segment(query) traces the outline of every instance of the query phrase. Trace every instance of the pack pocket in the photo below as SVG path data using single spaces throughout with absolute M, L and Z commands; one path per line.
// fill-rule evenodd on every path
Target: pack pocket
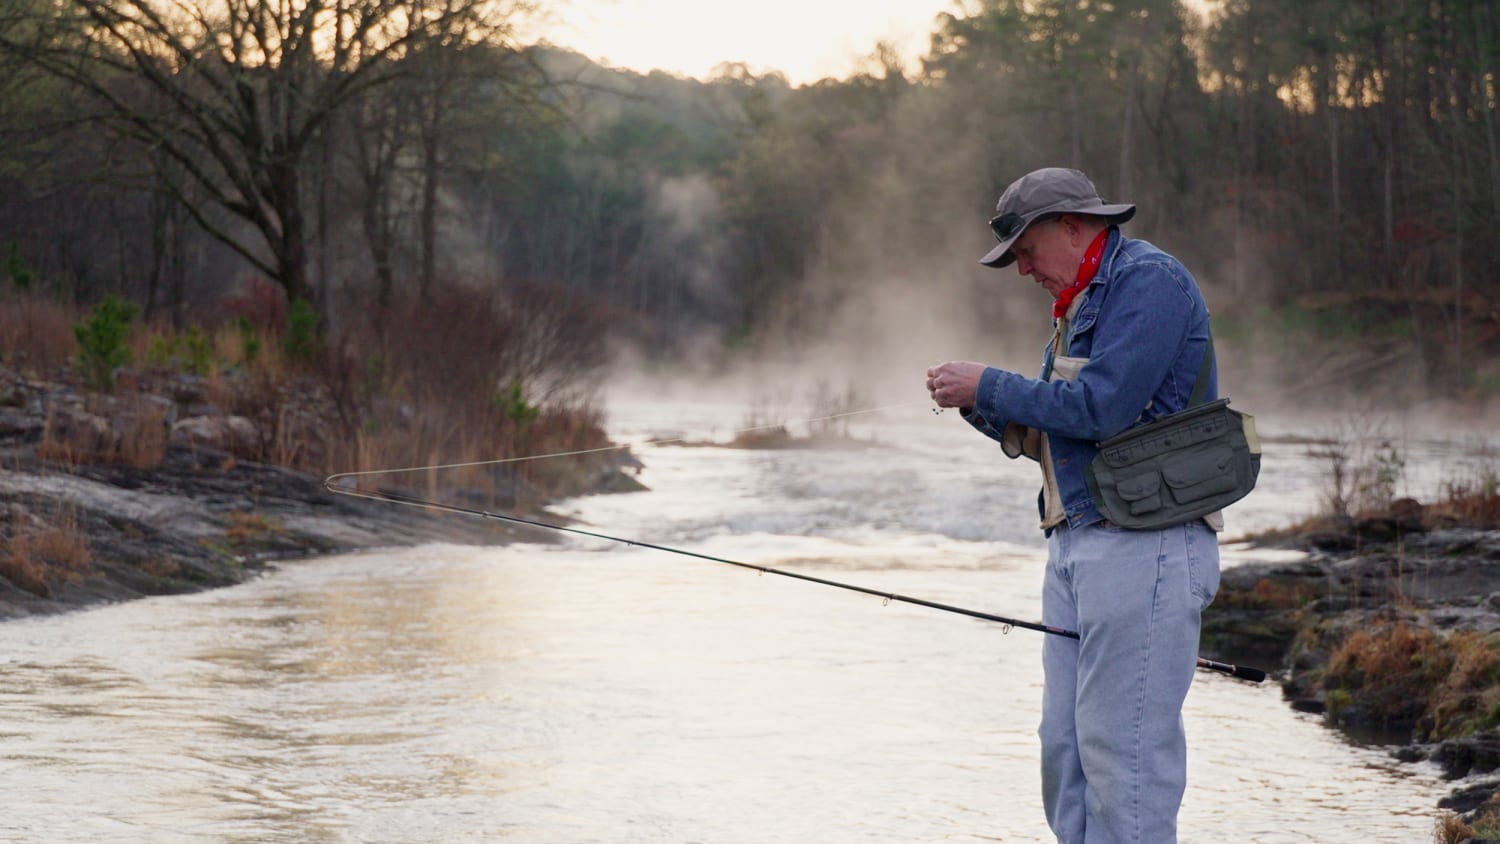
M 1235 454 L 1233 449 L 1227 445 L 1215 443 L 1203 448 L 1190 450 L 1170 456 L 1163 461 L 1162 474 L 1173 500 L 1179 504 L 1188 504 L 1235 490 L 1237 474 L 1234 468 Z
M 1118 479 L 1115 490 L 1133 515 L 1143 515 L 1159 509 L 1162 505 L 1161 488 L 1162 476 L 1154 471 Z

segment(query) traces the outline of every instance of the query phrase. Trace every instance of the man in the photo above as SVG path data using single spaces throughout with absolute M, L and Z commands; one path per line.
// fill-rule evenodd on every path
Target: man
M 1151 532 L 1124 530 L 1107 522 L 1090 496 L 1085 473 L 1100 440 L 1186 407 L 1201 368 L 1207 379 L 1207 399 L 1216 397 L 1216 373 L 1204 363 L 1209 340 L 1208 311 L 1194 278 L 1179 261 L 1145 241 L 1124 238 L 1118 227 L 1134 216 L 1135 205 L 1105 203 L 1083 172 L 1049 167 L 1023 176 L 1002 193 L 991 226 L 1000 243 L 980 260 L 989 267 L 1015 266 L 1053 296 L 1054 332 L 1039 380 L 973 362 L 947 362 L 928 370 L 927 387 L 939 407 L 956 407 L 974 428 L 1001 442 L 1007 456 L 1026 454 L 1040 463 L 1044 481 L 1038 504 L 1049 545 L 1043 597 L 1043 624 L 1078 631 L 1080 639 L 1045 636 L 1043 717 L 1040 729 L 1044 802 L 1049 823 L 1060 844 L 1172 844 L 1186 777 L 1186 746 L 1180 711 L 1195 670 L 1201 612 L 1218 587 L 1217 515 Z

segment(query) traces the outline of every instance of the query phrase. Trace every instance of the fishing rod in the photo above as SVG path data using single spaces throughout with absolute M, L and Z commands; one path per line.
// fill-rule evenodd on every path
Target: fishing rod
M 337 485 L 339 479 L 367 473 L 346 473 L 328 476 L 323 486 L 332 493 L 486 518 L 562 532 L 704 560 L 879 597 L 887 604 L 894 601 L 962 615 L 1001 624 L 1004 633 L 1015 627 L 1076 640 L 1082 638 L 1076 631 L 1013 618 L 786 570 L 711 555 L 518 516 L 428 500 L 388 490 L 372 490 Z M 1198 657 L 1197 667 L 1255 683 L 1261 683 L 1267 676 L 1264 670 Z

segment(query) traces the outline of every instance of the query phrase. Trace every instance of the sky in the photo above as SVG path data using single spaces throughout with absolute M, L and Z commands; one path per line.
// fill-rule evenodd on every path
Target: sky
M 918 57 L 926 54 L 935 16 L 961 8 L 955 0 L 669 0 L 570 0 L 552 7 L 553 21 L 545 33 L 551 42 L 577 50 L 603 64 L 645 72 L 656 68 L 684 76 L 708 78 L 722 62 L 743 62 L 758 74 L 780 69 L 792 84 L 806 84 L 826 77 L 845 78 L 860 66 L 861 59 L 874 53 L 878 41 L 893 43 L 910 71 L 918 68 Z M 1203 9 L 1216 0 L 1189 0 L 1189 5 Z
M 804 84 L 829 76 L 845 78 L 858 66 L 860 57 L 872 54 L 878 41 L 894 43 L 910 69 L 916 69 L 916 56 L 925 54 L 936 15 L 953 8 L 953 0 L 633 0 L 574 0 L 554 9 L 555 23 L 547 30 L 548 39 L 614 67 L 646 71 L 657 68 L 680 75 L 707 79 L 721 62 L 743 62 L 759 74 L 778 69 L 794 84 Z

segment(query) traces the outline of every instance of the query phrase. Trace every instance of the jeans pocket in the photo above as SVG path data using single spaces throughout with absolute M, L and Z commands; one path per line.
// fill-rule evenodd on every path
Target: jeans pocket
M 1199 601 L 1199 610 L 1205 609 L 1214 602 L 1214 596 L 1218 591 L 1218 555 L 1212 555 L 1212 560 L 1191 550 L 1188 554 L 1188 584 L 1193 590 L 1193 594 Z
M 1188 529 L 1187 556 L 1188 571 L 1191 591 L 1200 601 L 1200 609 L 1208 607 L 1212 603 L 1220 584 L 1220 569 L 1217 539 L 1205 526 L 1201 530 L 1209 534 L 1206 547 L 1202 538 L 1194 535 L 1194 530 L 1199 525 L 1189 525 Z

